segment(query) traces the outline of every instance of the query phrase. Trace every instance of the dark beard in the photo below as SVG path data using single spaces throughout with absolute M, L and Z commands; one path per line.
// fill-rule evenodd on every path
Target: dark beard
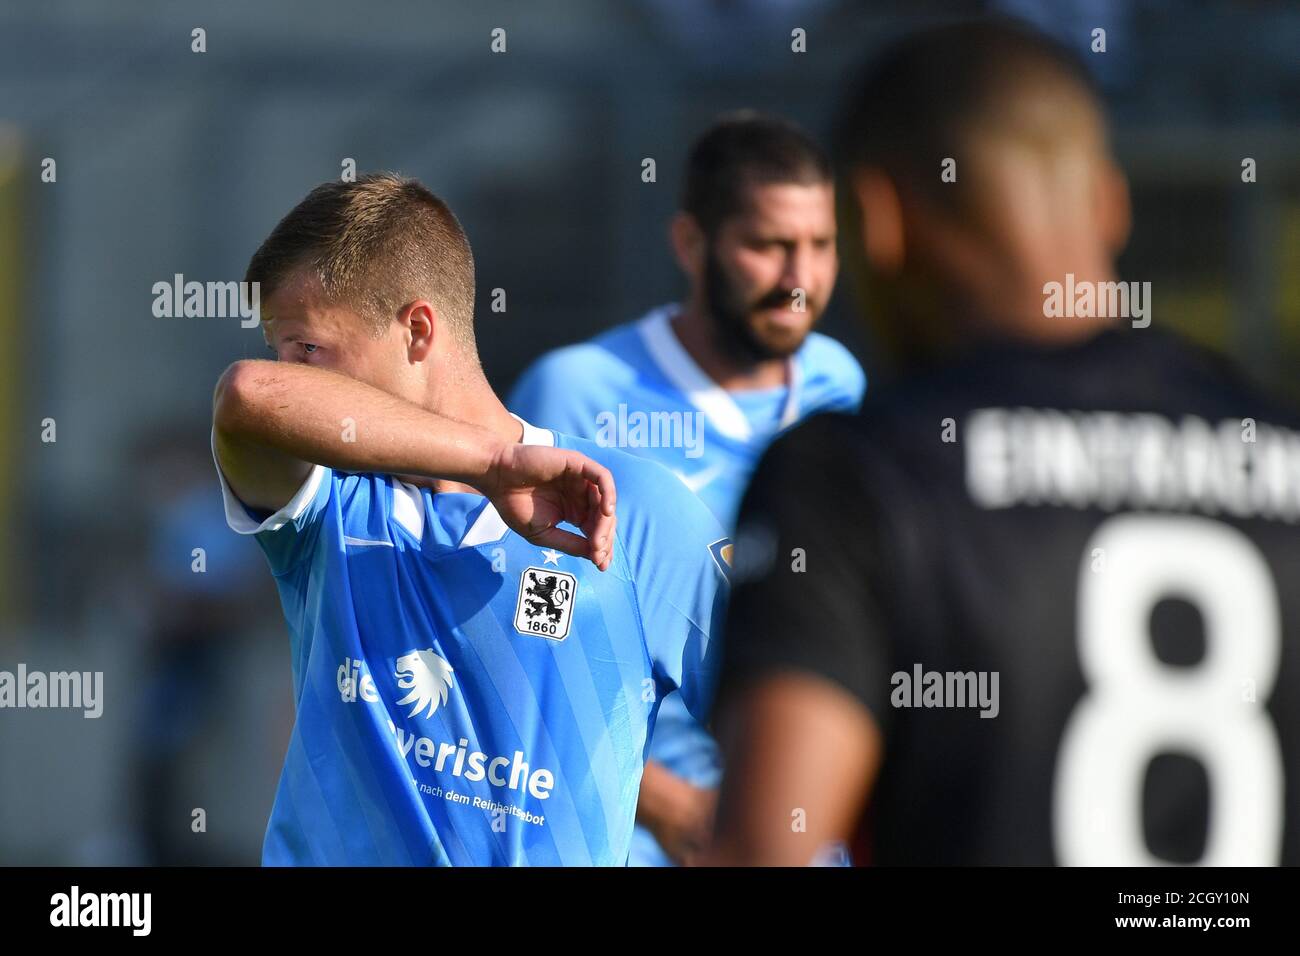
M 791 350 L 774 348 L 756 335 L 746 320 L 752 311 L 762 308 L 784 306 L 790 297 L 778 288 L 755 303 L 746 303 L 736 291 L 718 259 L 711 248 L 707 253 L 704 289 L 705 301 L 712 323 L 717 344 L 725 354 L 753 363 L 787 357 Z

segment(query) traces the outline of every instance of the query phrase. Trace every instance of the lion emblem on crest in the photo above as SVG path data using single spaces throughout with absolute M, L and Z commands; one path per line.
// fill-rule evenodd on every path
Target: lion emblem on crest
M 568 596 L 568 592 L 561 589 L 557 575 L 547 575 L 539 579 L 538 575 L 530 572 L 527 576 L 532 583 L 526 590 L 526 614 L 530 619 L 543 612 L 551 622 L 559 622 L 562 615 L 562 606 Z

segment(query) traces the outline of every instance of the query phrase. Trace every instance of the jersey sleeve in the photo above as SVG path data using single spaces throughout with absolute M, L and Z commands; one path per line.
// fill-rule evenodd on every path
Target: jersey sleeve
M 849 354 L 843 390 L 837 401 L 832 406 L 831 410 L 852 413 L 856 413 L 861 407 L 866 391 L 867 381 L 865 372 Z
M 866 374 L 852 352 L 838 341 L 820 333 L 812 333 L 802 360 L 804 373 L 808 378 L 808 389 L 810 393 L 809 413 L 829 413 L 834 412 L 855 413 L 861 405 L 867 388 Z
M 227 524 L 236 533 L 253 536 L 266 555 L 273 574 L 278 576 L 292 570 L 311 552 L 319 535 L 319 529 L 332 488 L 333 476 L 332 470 L 315 464 L 293 497 L 282 507 L 273 513 L 251 508 L 239 499 L 224 476 L 215 452 L 215 431 L 212 436 L 213 456 L 223 499 Z
M 620 483 L 619 535 L 624 541 L 642 620 L 643 632 L 656 679 L 665 694 L 676 688 L 689 711 L 700 723 L 707 723 L 717 676 L 718 646 L 727 598 L 731 542 L 711 512 L 670 471 L 650 462 L 637 461 L 638 481 Z
M 719 679 L 719 699 L 754 679 L 792 672 L 812 673 L 840 685 L 862 703 L 883 726 L 888 720 L 892 653 L 889 596 L 892 585 L 887 572 L 892 560 L 884 553 L 886 509 L 881 506 L 882 488 L 868 475 L 843 416 L 817 416 L 776 442 L 760 462 L 743 502 L 736 535 L 736 560 Z

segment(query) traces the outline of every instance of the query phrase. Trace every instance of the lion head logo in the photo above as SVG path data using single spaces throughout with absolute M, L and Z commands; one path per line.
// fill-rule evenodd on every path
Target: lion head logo
M 415 702 L 414 707 L 407 717 L 415 716 L 427 707 L 426 717 L 431 717 L 441 702 L 445 706 L 453 680 L 453 668 L 448 662 L 433 652 L 432 647 L 424 650 L 416 650 L 397 658 L 395 675 L 399 687 L 410 692 L 396 703 L 400 706 Z

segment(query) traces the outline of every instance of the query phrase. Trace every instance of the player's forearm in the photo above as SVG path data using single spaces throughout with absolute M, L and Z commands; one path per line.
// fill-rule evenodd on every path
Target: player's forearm
M 652 832 L 662 848 L 678 864 L 688 864 L 694 862 L 710 841 L 716 795 L 716 790 L 697 787 L 650 760 L 644 768 L 636 815 L 638 821 Z
M 473 484 L 489 472 L 503 443 L 487 429 L 448 419 L 347 376 L 322 368 L 263 360 L 243 360 L 232 365 L 221 377 L 214 400 L 214 424 L 220 434 L 235 440 L 270 448 L 296 459 L 346 471 L 416 474 Z
M 829 678 L 792 669 L 755 680 L 717 703 L 717 729 L 725 767 L 713 844 L 706 861 L 711 865 L 803 866 L 809 864 L 827 843 L 849 840 L 870 794 L 883 753 L 883 742 L 879 728 L 862 702 Z
M 686 784 L 655 761 L 647 761 L 644 767 L 638 798 L 636 815 L 639 822 L 652 828 L 657 824 L 671 818 L 678 803 L 681 790 Z

